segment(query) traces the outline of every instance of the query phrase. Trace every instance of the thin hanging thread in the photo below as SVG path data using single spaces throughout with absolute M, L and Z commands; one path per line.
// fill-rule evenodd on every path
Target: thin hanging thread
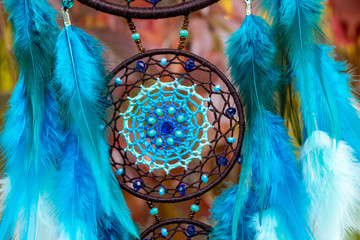
M 140 34 L 137 32 L 136 27 L 134 23 L 130 17 L 127 21 L 128 27 L 132 34 L 131 37 L 134 41 L 136 45 L 139 52 L 144 52 L 145 50 L 141 43 Z M 188 35 L 189 20 L 189 16 L 187 14 L 184 18 L 182 26 L 180 33 L 179 45 L 178 45 L 177 49 L 181 50 L 184 49 L 186 40 Z

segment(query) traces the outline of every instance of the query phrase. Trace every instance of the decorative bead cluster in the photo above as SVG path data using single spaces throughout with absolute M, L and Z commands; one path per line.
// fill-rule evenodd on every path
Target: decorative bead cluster
M 187 168 L 188 163 L 195 159 L 202 160 L 201 153 L 204 146 L 209 145 L 207 133 L 209 128 L 213 127 L 209 122 L 207 116 L 208 109 L 203 105 L 208 99 L 202 98 L 195 90 L 196 84 L 190 87 L 179 84 L 178 80 L 171 82 L 161 82 L 159 78 L 156 83 L 147 88 L 142 86 L 140 93 L 133 97 L 129 97 L 129 107 L 124 113 L 120 113 L 124 121 L 123 130 L 118 133 L 125 137 L 127 144 L 125 151 L 129 151 L 135 156 L 137 160 L 136 164 L 142 163 L 149 167 L 150 172 L 155 169 L 163 169 L 167 173 L 172 169 L 179 167 Z M 200 125 L 198 117 L 202 117 Z
M 182 49 L 185 47 L 185 42 L 187 37 L 189 33 L 188 34 L 189 20 L 189 16 L 184 16 L 184 22 L 183 20 L 182 30 L 180 32 L 180 38 L 178 48 L 179 49 L 181 50 Z
M 142 45 L 140 37 L 140 35 L 141 34 L 137 33 L 136 27 L 132 20 L 131 19 L 127 19 L 128 26 L 132 34 L 131 37 L 135 42 L 137 46 L 138 50 L 138 51 L 143 52 L 145 50 Z

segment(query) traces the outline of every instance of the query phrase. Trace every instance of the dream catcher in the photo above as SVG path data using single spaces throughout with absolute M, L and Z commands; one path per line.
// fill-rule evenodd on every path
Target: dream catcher
M 213 188 L 225 178 L 239 158 L 244 130 L 244 123 L 241 104 L 236 91 L 224 74 L 208 61 L 189 52 L 183 51 L 190 22 L 189 14 L 197 9 L 210 5 L 211 1 L 186 1 L 174 6 L 166 6 L 159 1 L 142 8 L 131 6 L 137 2 L 128 2 L 125 6 L 102 2 L 85 1 L 82 2 L 99 10 L 126 17 L 132 37 L 140 53 L 122 63 L 112 71 L 109 91 L 111 102 L 109 107 L 111 114 L 107 126 L 111 134 L 111 162 L 122 189 L 137 197 L 146 200 L 149 207 L 149 214 L 153 215 L 156 223 L 140 234 L 140 239 L 172 239 L 176 237 L 195 238 L 208 235 L 211 227 L 193 219 L 199 208 L 201 195 Z M 139 34 L 131 18 L 154 18 L 167 17 L 185 15 L 180 35 L 178 49 L 166 49 L 144 50 Z M 189 209 L 188 218 L 179 218 L 162 220 L 156 204 L 165 203 L 174 203 L 194 199 L 194 203 Z
M 358 231 L 360 199 L 359 159 L 360 133 L 357 104 L 348 85 L 350 80 L 345 64 L 334 61 L 332 49 L 325 45 L 321 27 L 322 1 L 297 0 L 259 1 L 259 9 L 264 11 L 265 20 L 252 14 L 252 0 L 246 0 L 246 17 L 241 27 L 228 39 L 227 52 L 232 84 L 216 66 L 199 56 L 184 50 L 190 22 L 189 14 L 217 2 L 209 0 L 169 2 L 162 0 L 105 1 L 93 0 L 78 0 L 92 8 L 125 18 L 139 53 L 121 63 L 110 74 L 105 71 L 102 45 L 95 39 L 71 24 L 69 13 L 74 0 L 61 0 L 64 28 L 59 33 L 54 11 L 46 1 L 6 0 L 5 5 L 14 30 L 14 50 L 19 69 L 19 79 L 9 102 L 10 108 L 7 114 L 1 141 L 6 161 L 2 186 L 2 215 L 0 227 L 0 239 L 124 239 L 233 239 L 294 239 L 343 240 L 350 231 Z M 154 19 L 184 16 L 178 48 L 145 50 L 132 18 Z M 238 161 L 242 166 L 239 184 L 227 190 L 214 202 L 212 210 L 213 227 L 196 220 L 202 195 L 213 188 L 225 178 Z M 132 220 L 119 187 L 125 191 L 147 202 L 150 215 L 154 216 L 154 224 L 140 233 Z M 187 218 L 162 219 L 158 208 L 160 204 L 181 202 L 193 199 Z M 301 148 L 298 155 L 294 145 Z M 244 105 L 244 116 L 241 101 Z

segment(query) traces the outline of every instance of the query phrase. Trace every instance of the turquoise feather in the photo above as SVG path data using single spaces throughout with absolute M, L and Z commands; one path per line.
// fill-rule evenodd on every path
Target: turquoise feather
M 5 169 L 5 175 L 10 181 L 9 189 L 4 201 L 3 210 L 0 226 L 0 239 L 10 239 L 15 235 L 15 225 L 20 239 L 27 239 L 31 240 L 36 238 L 38 203 L 40 196 L 44 193 L 43 188 L 50 181 L 48 173 L 54 169 L 56 158 L 61 151 L 58 143 L 62 141 L 62 130 L 56 101 L 52 95 L 52 91 L 48 83 L 52 76 L 51 72 L 54 60 L 54 49 L 55 41 L 58 30 L 55 19 L 55 12 L 46 1 L 10 0 L 5 0 L 4 4 L 14 31 L 14 47 L 15 55 L 19 68 L 19 79 L 11 97 L 9 103 L 10 108 L 5 116 L 5 123 L 0 142 L 6 162 Z
M 284 48 L 289 64 L 290 73 L 295 79 L 295 89 L 299 94 L 301 103 L 302 117 L 304 124 L 304 135 L 305 139 L 314 131 L 320 129 L 328 132 L 338 140 L 341 134 L 340 122 L 338 110 L 334 96 L 330 94 L 331 88 L 326 82 L 321 73 L 319 57 L 316 53 L 317 43 L 324 41 L 324 36 L 321 29 L 322 24 L 321 20 L 321 16 L 323 8 L 322 1 L 318 0 L 286 0 L 280 2 L 280 7 L 276 6 L 274 9 L 278 9 L 276 19 L 278 33 L 280 41 L 280 45 Z
M 228 41 L 227 52 L 233 82 L 238 88 L 245 107 L 247 126 L 247 130 L 245 134 L 245 147 L 244 152 L 245 156 L 244 166 L 241 174 L 238 195 L 237 197 L 238 201 L 235 206 L 235 212 L 241 212 L 244 204 L 244 197 L 249 190 L 250 182 L 252 157 L 248 154 L 251 150 L 252 135 L 255 130 L 253 126 L 254 119 L 260 119 L 260 128 L 259 133 L 262 134 L 266 124 L 262 119 L 263 110 L 274 111 L 273 102 L 273 90 L 274 83 L 278 78 L 278 74 L 275 63 L 276 50 L 274 41 L 268 26 L 264 20 L 257 16 L 249 15 L 245 19 L 240 29 L 235 32 Z M 261 181 L 258 181 L 259 185 L 259 211 L 261 216 L 265 204 L 266 194 L 266 187 L 269 183 L 269 175 L 265 151 L 260 151 L 262 162 L 257 170 L 261 176 Z M 234 215 L 234 223 L 240 222 L 240 215 Z M 233 233 L 237 232 L 237 224 L 233 224 Z
M 55 20 L 56 16 L 55 12 L 45 0 L 32 1 L 28 0 L 5 0 L 4 2 L 6 11 L 9 12 L 9 20 L 13 26 L 14 36 L 14 47 L 15 57 L 19 66 L 19 70 L 23 76 L 25 81 L 25 93 L 29 105 L 30 131 L 26 136 L 28 143 L 26 149 L 26 155 L 28 159 L 25 164 L 29 169 L 33 163 L 36 169 L 39 157 L 40 140 L 43 117 L 43 113 L 45 105 L 44 98 L 45 86 L 51 77 L 51 73 L 54 60 L 54 52 L 55 40 L 59 31 L 58 27 Z
M 55 82 L 58 89 L 59 100 L 64 114 L 64 120 L 71 129 L 72 133 L 76 138 L 77 145 L 76 148 L 86 164 L 89 168 L 96 185 L 97 194 L 101 208 L 105 215 L 110 216 L 114 215 L 119 222 L 128 233 L 135 237 L 137 236 L 137 231 L 132 221 L 124 200 L 111 168 L 109 161 L 109 147 L 106 142 L 104 134 L 100 127 L 103 125 L 104 112 L 104 108 L 101 103 L 101 98 L 104 94 L 107 88 L 107 83 L 105 79 L 105 71 L 102 56 L 103 48 L 98 41 L 81 30 L 72 26 L 67 26 L 59 35 L 56 46 L 57 58 L 55 68 Z M 83 208 L 80 212 L 86 212 Z

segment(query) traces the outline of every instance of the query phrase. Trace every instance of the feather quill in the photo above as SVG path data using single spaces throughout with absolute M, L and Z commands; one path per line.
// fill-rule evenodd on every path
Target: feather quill
M 316 131 L 308 138 L 303 147 L 301 153 L 301 160 L 303 167 L 303 177 L 310 200 L 309 215 L 309 219 L 316 240 L 341 240 L 345 238 L 347 230 L 351 227 L 355 226 L 355 220 L 360 204 L 360 180 L 358 176 L 360 169 L 358 162 L 353 155 L 353 150 L 343 141 L 338 142 L 334 139 L 330 138 L 325 132 L 320 131 Z
M 44 185 L 48 180 L 47 172 L 55 168 L 55 158 L 61 152 L 57 142 L 61 142 L 62 131 L 56 102 L 53 97 L 48 83 L 51 78 L 51 73 L 54 60 L 54 45 L 58 30 L 55 20 L 55 12 L 46 1 L 10 0 L 5 0 L 4 4 L 14 31 L 14 47 L 15 55 L 19 68 L 19 79 L 11 97 L 9 103 L 10 108 L 6 114 L 4 127 L 0 141 L 4 156 L 6 158 L 5 175 L 9 180 L 10 184 L 8 192 L 4 200 L 2 216 L 0 226 L 0 239 L 10 239 L 15 236 L 15 227 L 17 227 L 18 237 L 22 239 L 36 239 L 38 203 Z
M 63 109 L 65 122 L 72 127 L 72 133 L 76 138 L 80 156 L 84 159 L 85 164 L 89 166 L 91 173 L 95 182 L 100 205 L 107 216 L 114 215 L 126 231 L 133 236 L 137 237 L 137 231 L 132 221 L 121 192 L 115 178 L 109 163 L 109 147 L 105 140 L 104 132 L 100 130 L 100 126 L 103 125 L 104 109 L 101 103 L 101 97 L 106 89 L 105 70 L 102 57 L 103 48 L 98 41 L 81 30 L 70 25 L 65 27 L 59 35 L 56 46 L 57 57 L 55 69 L 55 81 L 58 87 L 59 101 Z

